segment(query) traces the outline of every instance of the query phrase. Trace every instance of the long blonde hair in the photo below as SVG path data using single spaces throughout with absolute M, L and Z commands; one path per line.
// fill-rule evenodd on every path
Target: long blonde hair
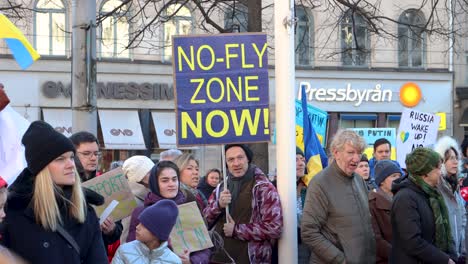
M 62 217 L 60 213 L 57 197 L 62 199 L 68 204 L 69 212 L 68 210 L 69 215 L 80 223 L 84 223 L 86 215 L 86 203 L 81 185 L 81 180 L 78 174 L 75 171 L 75 182 L 72 187 L 72 194 L 70 200 L 65 197 L 60 189 L 60 187 L 53 182 L 49 169 L 46 167 L 38 173 L 35 180 L 32 201 L 35 216 L 37 223 L 41 225 L 44 229 L 49 230 L 56 231 L 58 225 L 62 224 Z

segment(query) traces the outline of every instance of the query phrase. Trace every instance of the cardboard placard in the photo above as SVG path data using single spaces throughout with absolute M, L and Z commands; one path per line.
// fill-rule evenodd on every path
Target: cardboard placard
M 137 204 L 134 196 L 130 189 L 128 182 L 123 173 L 121 166 L 83 183 L 82 185 L 104 196 L 105 202 L 103 205 L 95 207 L 96 212 L 99 217 L 112 201 L 115 200 L 119 202 L 118 206 L 112 211 L 111 216 L 115 222 L 130 215 L 137 206 Z
M 193 252 L 213 247 L 213 245 L 206 226 L 201 215 L 196 202 L 191 202 L 189 203 L 178 205 L 179 211 L 179 215 L 175 225 L 170 234 L 170 242 L 174 252 L 178 255 L 182 255 L 186 248 L 189 252 Z

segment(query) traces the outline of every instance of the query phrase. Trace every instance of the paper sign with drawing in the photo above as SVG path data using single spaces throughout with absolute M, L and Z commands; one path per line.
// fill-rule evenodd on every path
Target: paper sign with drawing
M 431 113 L 427 113 L 405 108 L 402 114 L 400 124 L 397 135 L 397 160 L 401 166 L 401 167 L 406 168 L 405 159 L 407 154 L 411 152 L 418 147 L 431 147 L 436 141 L 440 120 L 440 116 Z

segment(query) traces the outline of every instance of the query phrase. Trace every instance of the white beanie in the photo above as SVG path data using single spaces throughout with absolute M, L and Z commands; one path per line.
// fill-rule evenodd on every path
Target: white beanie
M 155 165 L 152 160 L 145 156 L 140 155 L 136 155 L 129 158 L 123 163 L 123 167 L 122 168 L 124 172 L 128 179 L 128 181 L 137 183 L 141 181 L 145 176 L 153 167 Z

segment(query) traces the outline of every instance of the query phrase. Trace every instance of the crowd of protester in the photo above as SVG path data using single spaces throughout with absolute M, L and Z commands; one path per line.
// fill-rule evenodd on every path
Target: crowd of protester
M 27 165 L 10 187 L 0 177 L 0 207 L 1 235 L 0 260 L 7 259 L 11 263 L 140 263 L 277 263 L 277 240 L 282 236 L 283 214 L 279 195 L 275 186 L 253 162 L 254 152 L 245 144 L 230 144 L 225 146 L 227 180 L 223 181 L 222 169 L 211 168 L 201 177 L 196 156 L 175 149 L 164 151 L 156 163 L 146 156 L 137 155 L 111 164 L 110 170 L 121 167 L 138 206 L 124 219 L 117 221 L 109 217 L 100 221 L 93 207 L 104 204 L 104 197 L 80 184 L 99 176 L 98 167 L 100 155 L 98 138 L 87 131 L 78 132 L 67 138 L 42 121 L 34 121 L 22 137 Z M 303 180 L 307 172 L 304 151 L 296 146 L 296 194 L 298 263 L 346 263 L 350 264 L 385 263 L 466 263 L 466 192 L 461 189 L 466 185 L 468 139 L 460 144 L 453 138 L 446 136 L 439 138 L 433 148 L 417 148 L 407 155 L 404 166 L 391 159 L 392 145 L 384 138 L 374 141 L 372 158 L 362 154 L 366 146 L 362 137 L 350 130 L 339 130 L 330 143 L 329 165 L 307 182 Z M 197 212 L 203 219 L 213 241 L 214 247 L 191 252 L 174 253 L 169 236 L 179 216 L 178 205 L 193 202 L 197 205 Z

